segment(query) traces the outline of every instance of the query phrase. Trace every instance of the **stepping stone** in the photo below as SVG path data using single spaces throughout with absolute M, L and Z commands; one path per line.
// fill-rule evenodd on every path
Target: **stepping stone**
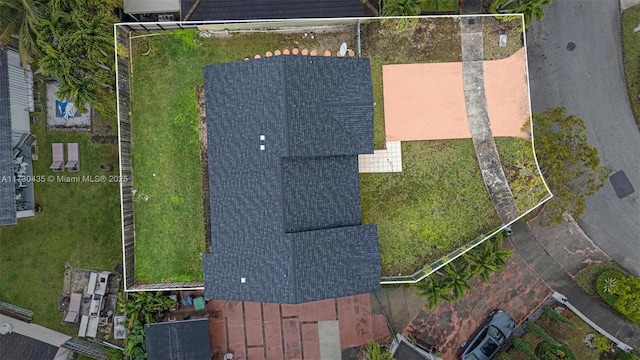
M 310 55 L 313 56 L 317 56 L 318 52 L 317 54 L 317 50 L 313 49 L 315 50 L 311 50 Z
M 271 52 L 266 52 L 265 56 L 268 57 L 272 57 L 273 55 L 273 53 Z
M 293 55 L 297 55 L 299 54 L 299 50 L 298 48 L 294 48 L 293 50 L 292 48 L 292 53 Z
M 324 56 L 330 57 L 331 56 L 331 52 L 328 50 L 327 49 L 324 53 Z
M 280 50 L 275 50 L 274 53 L 275 56 L 278 56 L 282 54 Z
M 256 55 L 255 54 L 254 59 L 259 59 L 262 57 L 260 55 Z
M 281 52 L 285 55 L 289 55 L 290 53 L 291 52 L 287 49 L 285 49 Z
M 306 56 L 307 55 L 309 54 L 309 50 L 305 48 L 305 50 L 304 48 L 301 52 L 301 54 Z

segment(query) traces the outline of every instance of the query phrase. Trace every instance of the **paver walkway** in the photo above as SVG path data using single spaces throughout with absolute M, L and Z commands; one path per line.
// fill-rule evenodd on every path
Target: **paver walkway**
M 519 221 L 512 225 L 513 233 L 510 238 L 516 249 L 553 290 L 564 295 L 572 305 L 603 329 L 625 343 L 636 349 L 640 349 L 640 328 L 628 322 L 607 307 L 603 306 L 594 298 L 577 286 L 570 275 L 566 270 L 575 271 L 580 265 L 581 261 L 575 261 L 575 257 L 591 259 L 593 255 L 601 257 L 593 248 L 592 242 L 585 240 L 584 234 L 573 229 L 574 225 L 569 222 L 554 226 L 553 232 L 559 237 L 555 239 L 540 231 L 535 224 L 530 228 L 526 223 Z M 557 245 L 548 246 L 554 242 L 559 242 L 565 244 L 566 248 L 575 254 L 572 259 L 564 254 L 555 258 L 549 254 L 559 254 Z M 531 231 L 532 227 L 539 235 L 546 236 L 538 240 Z M 595 252 L 576 252 L 580 249 L 587 251 L 587 248 Z M 546 248 L 540 244 L 547 244 Z
M 481 283 L 477 278 L 469 282 L 475 289 L 465 294 L 463 299 L 453 303 L 442 303 L 431 311 L 424 306 L 403 332 L 405 336 L 411 335 L 422 342 L 435 346 L 441 353 L 440 357 L 444 360 L 451 360 L 455 359 L 462 342 L 466 341 L 485 319 L 492 310 L 499 308 L 510 314 L 518 324 L 522 322 L 542 303 L 551 295 L 552 291 L 538 275 L 518 253 L 514 252 L 513 257 L 508 260 L 506 268 L 504 272 L 492 275 L 491 280 L 487 283 Z M 505 247 L 512 248 L 510 242 L 505 242 Z
M 369 293 L 360 295 L 295 305 L 210 300 L 206 305 L 210 315 L 209 319 L 213 359 L 221 359 L 227 351 L 233 353 L 235 360 L 252 359 L 303 359 L 316 360 L 320 359 L 320 336 L 318 321 L 338 320 L 340 344 L 335 344 L 339 348 L 359 346 L 371 340 L 381 338 L 390 334 L 384 315 L 372 313 Z
M 500 161 L 500 159 L 490 126 L 484 85 L 482 17 L 466 17 L 461 19 L 461 31 L 463 79 L 464 94 L 467 112 L 467 116 L 476 153 L 484 181 L 497 214 L 503 224 L 507 224 L 516 219 L 518 210 Z
M 402 156 L 401 141 L 390 141 L 386 143 L 386 148 L 381 150 L 374 150 L 374 154 L 359 154 L 358 157 L 359 173 L 370 173 L 393 172 L 402 172 Z

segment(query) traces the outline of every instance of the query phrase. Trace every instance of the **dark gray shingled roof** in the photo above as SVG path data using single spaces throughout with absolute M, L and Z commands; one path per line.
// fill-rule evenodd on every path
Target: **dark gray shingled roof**
M 15 186 L 12 180 L 14 175 L 13 169 L 12 130 L 9 85 L 9 68 L 6 50 L 0 50 L 0 225 L 17 224 L 15 193 Z
M 208 66 L 204 68 L 206 96 L 211 215 L 212 253 L 202 254 L 206 298 L 281 303 L 298 303 L 375 291 L 379 290 L 380 260 L 376 225 L 361 225 L 361 213 L 357 153 L 373 153 L 373 98 L 369 59 L 293 56 L 279 56 L 268 58 Z
M 39 360 L 53 360 L 58 350 L 58 348 L 54 346 L 32 338 L 14 332 L 6 335 L 0 335 L 0 359 Z
M 272 19 L 317 18 L 360 17 L 369 17 L 377 14 L 361 0 L 326 0 L 322 1 L 312 0 L 202 0 L 188 19 L 184 19 L 198 0 L 181 0 L 181 13 L 184 20 L 202 21 L 207 20 L 239 20 Z
M 149 325 L 145 325 L 145 332 L 147 356 L 147 360 L 209 360 L 213 357 L 210 348 L 210 336 L 208 318 L 196 320 L 154 323 Z

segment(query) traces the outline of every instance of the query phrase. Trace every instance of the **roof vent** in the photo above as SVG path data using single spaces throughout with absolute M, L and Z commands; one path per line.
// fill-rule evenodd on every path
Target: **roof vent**
M 265 150 L 265 145 L 263 144 L 260 145 L 260 150 L 263 151 Z
M 246 278 L 244 277 L 242 277 L 240 281 L 242 282 L 240 283 L 246 283 Z
M 260 141 L 265 141 L 265 135 L 260 135 Z

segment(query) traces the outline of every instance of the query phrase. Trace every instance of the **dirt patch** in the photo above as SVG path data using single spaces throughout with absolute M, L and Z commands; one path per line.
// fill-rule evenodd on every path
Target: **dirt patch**
M 387 64 L 430 62 L 457 62 L 462 61 L 461 50 L 460 25 L 457 19 L 447 17 L 443 18 L 422 18 L 403 22 L 399 20 L 389 20 L 361 25 L 361 34 L 363 55 L 380 59 Z
M 483 30 L 484 60 L 495 60 L 509 57 L 523 47 L 522 26 L 521 18 L 517 18 L 506 21 L 502 18 L 498 19 L 494 17 L 484 17 L 482 22 Z M 505 46 L 500 46 L 500 35 L 506 35 L 506 42 Z
M 196 93 L 198 101 L 200 130 L 199 132 L 200 150 L 202 168 L 203 200 L 204 218 L 205 242 L 205 249 L 208 253 L 212 251 L 211 238 L 210 204 L 209 187 L 208 156 L 206 114 L 205 93 L 203 85 L 196 85 Z

